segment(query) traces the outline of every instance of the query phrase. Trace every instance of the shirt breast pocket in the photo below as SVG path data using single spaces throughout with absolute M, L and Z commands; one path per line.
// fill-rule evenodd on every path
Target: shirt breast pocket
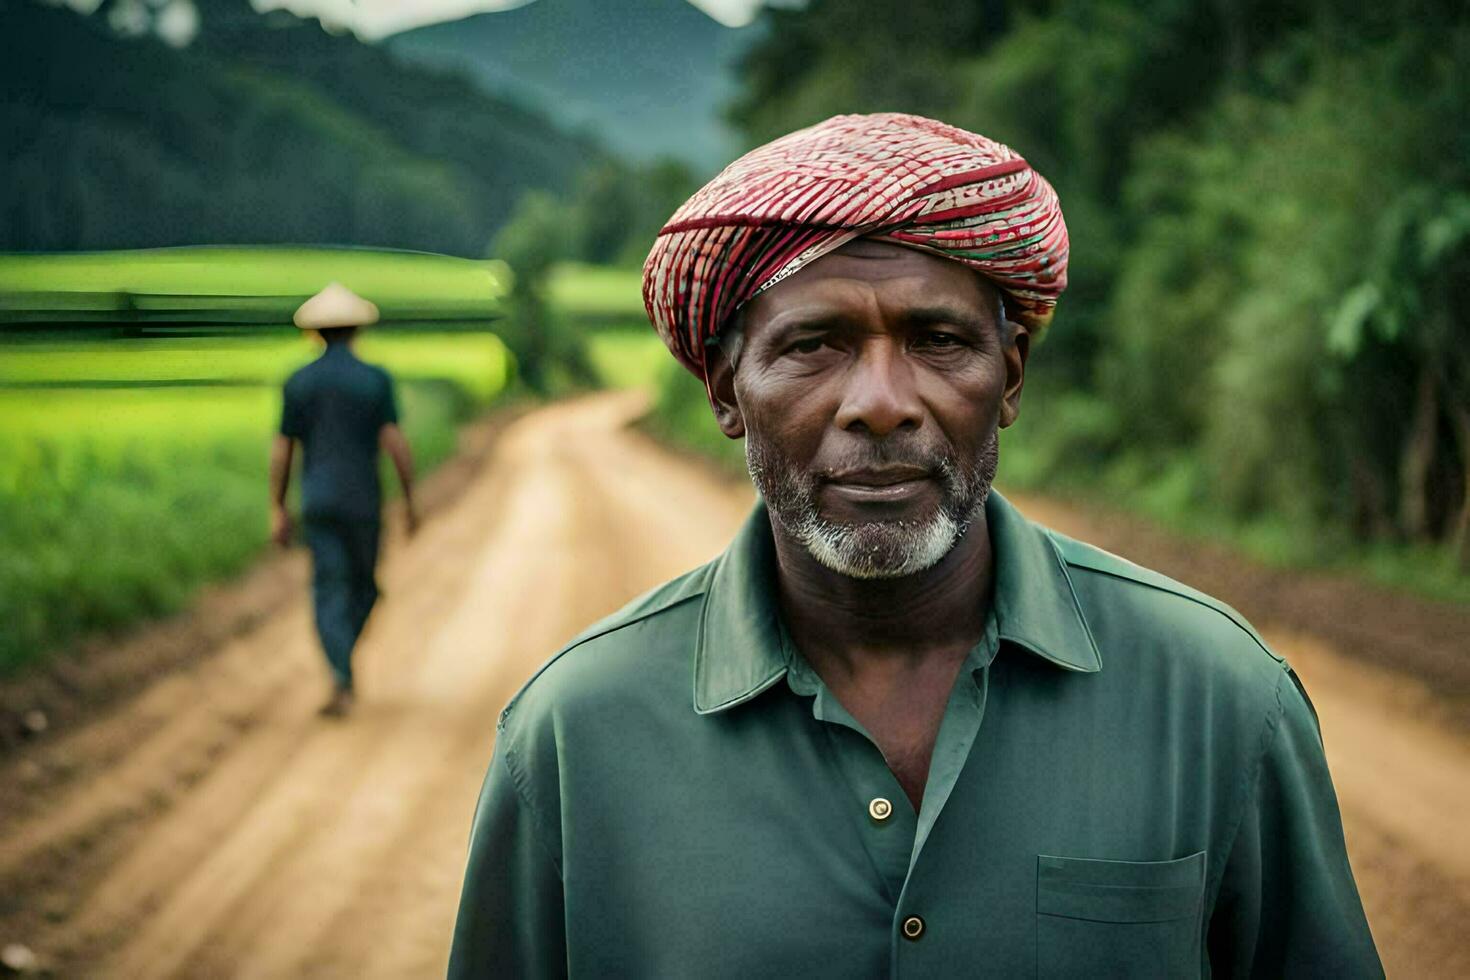
M 1179 859 L 1159 862 L 1132 862 L 1039 855 L 1037 870 L 1037 977 L 1131 978 L 1136 977 L 1199 977 L 1201 965 L 1201 910 L 1206 863 L 1205 850 Z

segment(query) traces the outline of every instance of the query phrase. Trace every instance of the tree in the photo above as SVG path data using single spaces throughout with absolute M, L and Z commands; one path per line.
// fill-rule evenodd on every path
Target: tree
M 1329 342 L 1334 353 L 1347 360 L 1359 356 L 1370 337 L 1412 359 L 1417 368 L 1413 414 L 1400 455 L 1400 526 L 1406 537 L 1421 540 L 1433 537 L 1434 463 L 1448 448 L 1439 435 L 1442 419 L 1450 424 L 1459 480 L 1457 508 L 1446 523 L 1448 544 L 1460 567 L 1470 570 L 1470 193 L 1454 187 L 1423 185 L 1404 190 L 1383 212 L 1374 231 L 1370 262 L 1360 282 L 1348 291 L 1331 322 Z
M 577 384 L 592 384 L 596 378 L 587 359 L 583 340 L 552 309 L 547 296 L 548 282 L 555 264 L 572 256 L 575 227 L 569 207 L 558 198 L 544 191 L 530 191 L 516 204 L 510 218 L 492 242 L 487 255 L 504 260 L 515 274 L 510 303 L 512 314 L 500 331 L 503 339 L 516 357 L 518 372 L 528 388 L 540 394 L 551 394 L 559 370 Z

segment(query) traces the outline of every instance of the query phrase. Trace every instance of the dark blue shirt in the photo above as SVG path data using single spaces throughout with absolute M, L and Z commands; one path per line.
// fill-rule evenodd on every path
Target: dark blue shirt
M 296 371 L 285 383 L 280 434 L 300 440 L 304 448 L 302 507 L 303 516 L 376 521 L 380 518 L 381 496 L 377 465 L 380 429 L 398 419 L 392 380 L 385 369 L 359 361 L 345 342 L 330 345 L 318 359 Z

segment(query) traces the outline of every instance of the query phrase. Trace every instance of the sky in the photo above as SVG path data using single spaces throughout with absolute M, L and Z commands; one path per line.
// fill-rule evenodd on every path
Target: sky
M 364 40 L 375 40 L 419 26 L 462 18 L 479 12 L 507 9 L 523 5 L 527 0 L 250 0 L 258 10 L 285 8 L 298 15 L 311 16 L 347 27 Z M 728 26 L 742 26 L 753 19 L 763 0 L 688 0 L 694 5 Z

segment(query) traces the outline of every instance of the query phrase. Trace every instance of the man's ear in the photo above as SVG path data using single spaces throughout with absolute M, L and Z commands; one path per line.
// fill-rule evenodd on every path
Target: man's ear
M 745 427 L 735 394 L 735 371 L 723 349 L 718 345 L 712 345 L 706 348 L 706 388 L 711 407 L 722 432 L 730 439 L 741 439 L 745 434 Z
M 1005 428 L 1013 424 L 1019 416 L 1021 394 L 1024 381 L 1024 371 L 1029 352 L 1029 331 L 1027 327 L 1013 321 L 1005 321 L 1001 329 L 1009 329 L 1010 336 L 1004 350 L 1004 359 L 1006 367 L 1006 381 L 998 426 Z

